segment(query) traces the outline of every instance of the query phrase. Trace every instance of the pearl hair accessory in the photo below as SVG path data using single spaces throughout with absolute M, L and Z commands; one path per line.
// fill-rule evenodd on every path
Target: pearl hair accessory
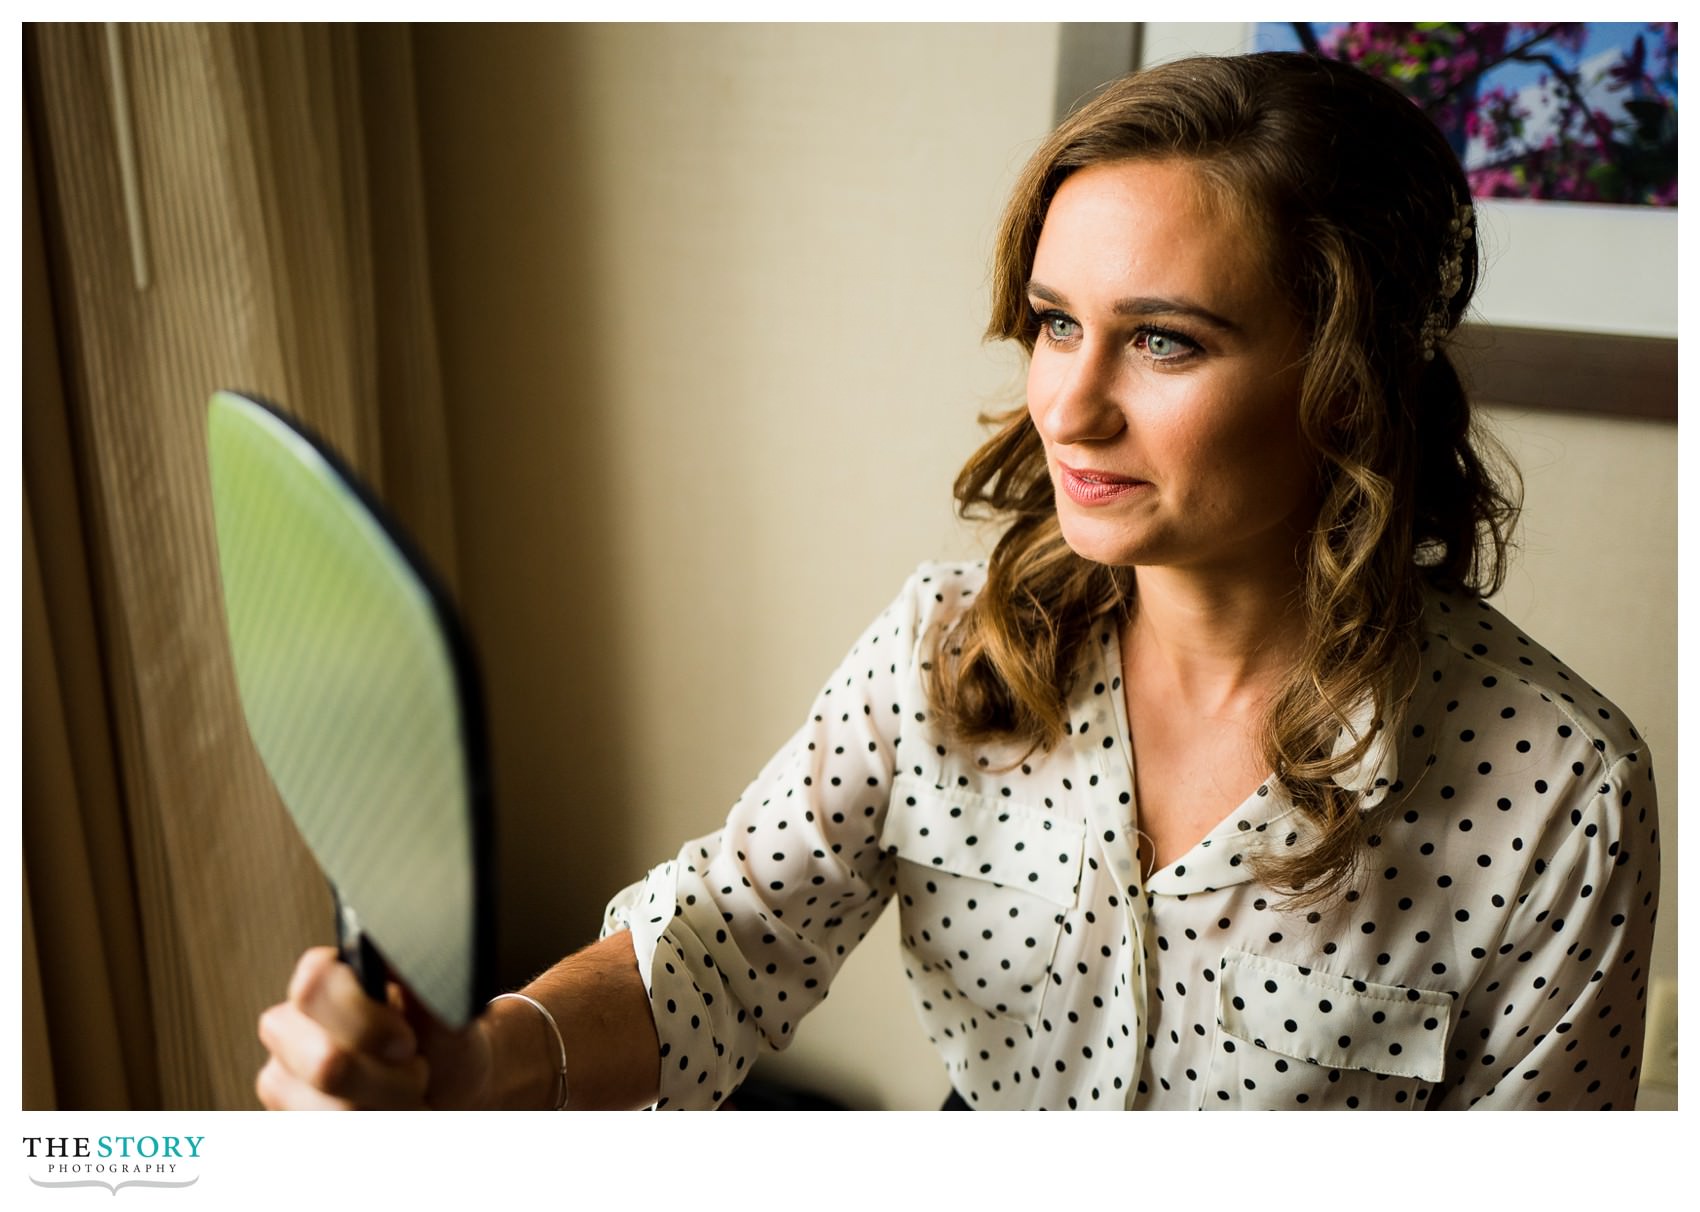
M 1457 206 L 1455 217 L 1449 221 L 1449 230 L 1439 270 L 1440 290 L 1424 320 L 1420 337 L 1424 361 L 1433 360 L 1437 345 L 1450 329 L 1450 304 L 1462 286 L 1462 258 L 1465 245 L 1474 235 L 1473 223 L 1474 213 L 1471 204 Z

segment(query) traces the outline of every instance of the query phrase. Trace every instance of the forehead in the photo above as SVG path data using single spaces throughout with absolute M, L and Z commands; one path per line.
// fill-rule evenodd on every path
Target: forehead
M 1081 290 L 1093 285 L 1119 288 L 1209 290 L 1211 296 L 1261 299 L 1273 291 L 1266 242 L 1239 204 L 1193 162 L 1176 159 L 1123 161 L 1094 165 L 1076 171 L 1061 183 L 1047 210 L 1034 260 L 1032 277 L 1053 287 L 1067 284 L 1051 278 L 1069 276 Z

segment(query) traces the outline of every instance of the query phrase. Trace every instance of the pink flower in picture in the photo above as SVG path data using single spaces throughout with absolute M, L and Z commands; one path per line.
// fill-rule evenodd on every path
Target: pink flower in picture
M 1290 29 L 1305 50 L 1350 62 L 1394 85 L 1424 109 L 1450 139 L 1480 196 L 1675 206 L 1677 170 L 1676 137 L 1677 24 L 1653 23 L 1635 26 L 1571 23 L 1355 23 L 1320 27 L 1292 22 Z

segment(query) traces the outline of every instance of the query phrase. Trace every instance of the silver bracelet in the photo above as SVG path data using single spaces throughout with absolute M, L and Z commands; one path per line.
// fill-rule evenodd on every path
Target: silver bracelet
M 558 1052 L 558 1067 L 557 1071 L 558 1095 L 553 1111 L 565 1110 L 568 1103 L 567 1060 L 563 1039 L 557 1023 L 550 1011 L 539 1001 L 523 993 L 509 992 L 500 994 L 490 1000 L 489 1004 L 506 999 L 521 1000 L 536 1009 L 547 1023 L 554 1037 Z

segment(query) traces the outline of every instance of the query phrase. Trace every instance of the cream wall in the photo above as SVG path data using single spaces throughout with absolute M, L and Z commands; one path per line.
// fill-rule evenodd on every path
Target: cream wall
M 743 786 L 794 728 L 843 652 L 921 559 L 978 554 L 977 539 L 952 518 L 949 484 L 978 438 L 977 412 L 1017 401 L 1017 360 L 983 345 L 989 247 L 1000 202 L 1050 117 L 1058 35 L 1054 26 L 659 26 L 420 29 L 416 38 L 435 279 L 447 383 L 465 603 L 488 665 L 500 808 L 503 970 L 513 980 L 593 935 L 607 895 L 718 822 Z M 793 1073 L 860 1105 L 937 1106 L 948 1087 L 908 1008 L 892 922 L 882 922 L 787 1058 Z
M 420 27 L 416 41 L 435 284 L 451 420 L 462 583 L 489 680 L 500 808 L 503 976 L 516 981 L 593 934 L 606 896 L 718 820 L 743 785 L 792 729 L 844 649 L 921 558 L 979 554 L 979 541 L 951 517 L 948 484 L 976 440 L 975 413 L 1018 400 L 1017 361 L 980 343 L 993 221 L 1017 168 L 1050 123 L 1059 39 L 1056 26 Z M 1526 467 L 1529 504 L 1525 557 L 1503 596 L 1509 612 L 1615 697 L 1657 746 L 1667 818 L 1666 926 L 1655 967 L 1674 972 L 1674 426 L 1494 412 L 1491 420 Z M 936 1107 L 947 1085 L 908 1008 L 889 914 L 851 961 L 797 1044 L 766 1071 L 864 1106 Z

